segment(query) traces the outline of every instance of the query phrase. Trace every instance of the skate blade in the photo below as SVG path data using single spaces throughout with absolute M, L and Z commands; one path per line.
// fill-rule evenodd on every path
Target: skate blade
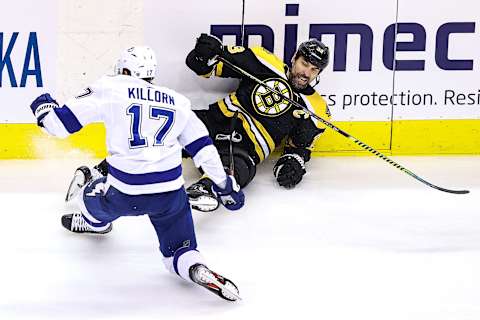
M 70 183 L 65 199 L 65 202 L 69 202 L 72 199 L 79 193 L 82 188 L 82 186 L 79 182 L 80 177 L 76 176 L 74 176 L 74 177 Z

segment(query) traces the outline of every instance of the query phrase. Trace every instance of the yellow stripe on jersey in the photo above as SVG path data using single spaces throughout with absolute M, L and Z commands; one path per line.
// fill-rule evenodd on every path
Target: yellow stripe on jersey
M 273 71 L 275 71 L 279 73 L 285 77 L 285 75 L 284 62 L 264 48 L 259 46 L 258 46 L 251 48 L 252 52 L 258 57 L 261 62 L 266 62 L 270 65 L 268 66 L 277 69 Z
M 271 153 L 275 148 L 275 144 L 273 140 L 268 132 L 260 122 L 258 121 L 253 117 L 251 117 L 251 119 L 255 126 L 260 132 L 264 140 L 266 141 Z M 241 108 L 241 106 L 235 93 L 231 93 L 233 94 L 230 94 L 230 98 L 233 104 L 240 108 Z
M 220 77 L 222 74 L 223 70 L 223 66 L 224 66 L 223 62 L 219 62 L 216 64 L 215 71 L 215 76 Z
M 254 145 L 255 149 L 256 152 L 261 162 L 262 161 L 266 158 L 265 157 L 263 150 L 260 145 L 255 135 L 251 129 L 250 126 L 243 113 L 239 112 L 238 116 L 242 122 L 243 127 L 245 131 Z M 223 114 L 228 117 L 233 117 L 235 112 L 229 111 L 223 99 L 218 101 L 218 104 Z
M 301 95 L 306 103 L 308 109 L 313 112 L 318 116 L 326 120 L 330 120 L 331 116 L 326 103 L 322 96 L 317 92 L 312 95 Z M 328 128 L 326 126 L 314 118 L 312 117 L 317 127 L 320 129 Z

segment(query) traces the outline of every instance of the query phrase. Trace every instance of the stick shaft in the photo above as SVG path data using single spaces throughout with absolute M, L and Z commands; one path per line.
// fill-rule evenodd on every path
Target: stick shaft
M 467 190 L 452 190 L 437 186 L 420 177 L 409 170 L 363 142 L 344 131 L 330 122 L 324 119 L 308 109 L 306 107 L 284 95 L 274 88 L 271 88 L 262 81 L 229 61 L 223 57 L 219 56 L 217 59 L 221 61 L 232 69 L 265 87 L 266 89 L 279 96 L 306 112 L 311 116 L 319 121 L 323 124 L 347 138 L 365 150 L 371 153 L 385 161 L 391 165 L 407 174 L 426 185 L 433 188 L 444 192 L 456 194 L 465 194 L 470 192 Z

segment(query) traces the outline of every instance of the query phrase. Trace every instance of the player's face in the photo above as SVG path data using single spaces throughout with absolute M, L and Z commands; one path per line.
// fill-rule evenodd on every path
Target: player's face
M 298 56 L 297 59 L 292 61 L 292 67 L 289 74 L 289 82 L 295 89 L 300 90 L 304 89 L 311 82 L 317 77 L 320 71 L 319 68 L 305 60 L 303 56 Z

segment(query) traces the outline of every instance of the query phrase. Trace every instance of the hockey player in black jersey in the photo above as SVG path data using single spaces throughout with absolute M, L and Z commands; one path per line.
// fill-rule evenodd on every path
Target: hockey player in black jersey
M 282 155 L 274 164 L 274 174 L 279 184 L 286 188 L 292 188 L 298 184 L 306 172 L 305 163 L 309 161 L 314 140 L 325 130 L 325 126 L 310 117 L 307 113 L 260 85 L 236 72 L 215 58 L 221 56 L 307 108 L 324 119 L 329 119 L 330 115 L 326 102 L 313 88 L 319 81 L 319 75 L 329 63 L 329 49 L 317 39 L 311 39 L 302 43 L 293 57 L 291 69 L 282 60 L 261 47 L 246 48 L 238 46 L 225 46 L 215 37 L 203 33 L 197 40 L 194 49 L 187 55 L 186 65 L 198 75 L 208 78 L 212 76 L 241 79 L 238 88 L 224 98 L 210 105 L 207 110 L 198 110 L 194 111 L 209 130 L 209 134 L 218 150 L 225 168 L 230 166 L 230 138 L 233 145 L 234 174 L 237 181 L 242 188 L 252 181 L 256 172 L 256 166 L 266 159 L 285 140 L 285 147 Z M 211 190 L 212 182 L 208 177 L 203 177 L 197 182 L 190 186 L 187 190 L 192 208 L 201 211 L 213 211 L 220 205 Z M 67 201 L 87 180 L 85 172 L 90 169 L 81 167 L 77 171 L 67 194 Z M 101 163 L 92 170 L 93 175 L 106 175 L 106 166 Z M 232 135 L 232 121 L 235 125 Z M 238 115 L 234 121 L 234 114 Z
M 305 163 L 309 161 L 314 140 L 325 130 L 325 126 L 313 119 L 304 111 L 295 107 L 286 100 L 249 78 L 243 76 L 215 57 L 220 56 L 261 80 L 267 85 L 304 106 L 326 120 L 330 115 L 326 102 L 313 88 L 319 81 L 319 75 L 329 63 L 329 49 L 316 38 L 301 43 L 292 60 L 291 69 L 277 57 L 262 47 L 245 48 L 238 46 L 225 46 L 215 37 L 201 33 L 194 48 L 187 56 L 185 64 L 198 75 L 208 78 L 212 76 L 241 79 L 238 88 L 224 98 L 210 105 L 207 110 L 195 110 L 196 115 L 204 122 L 221 156 L 224 166 L 230 167 L 230 138 L 233 145 L 234 174 L 241 187 L 245 187 L 254 178 L 257 165 L 263 161 L 285 140 L 285 147 L 283 153 L 274 166 L 274 174 L 279 184 L 286 188 L 292 188 L 298 184 L 306 172 Z M 211 191 L 212 181 L 207 177 L 203 177 L 198 182 L 190 186 L 187 190 L 193 208 L 202 211 L 211 211 L 217 208 L 218 204 Z M 235 124 L 231 133 L 233 120 Z M 239 118 L 234 120 L 236 113 Z

